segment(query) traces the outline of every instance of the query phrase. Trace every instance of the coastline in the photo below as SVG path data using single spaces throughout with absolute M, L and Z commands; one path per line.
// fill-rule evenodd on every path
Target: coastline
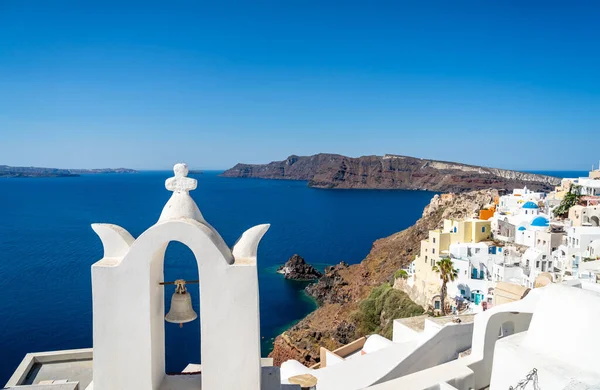
M 340 268 L 337 273 L 335 283 L 324 285 L 326 301 L 300 321 L 275 338 L 273 351 L 269 355 L 277 366 L 288 359 L 298 360 L 308 366 L 318 363 L 320 358 L 319 350 L 321 346 L 333 350 L 365 335 L 358 330 L 352 316 L 358 309 L 361 302 L 367 298 L 373 289 L 389 282 L 397 270 L 407 266 L 419 251 L 421 240 L 427 237 L 429 230 L 440 228 L 444 218 L 459 219 L 468 217 L 468 210 L 485 206 L 499 192 L 486 190 L 479 190 L 452 197 L 448 203 L 431 202 L 425 206 L 421 218 L 406 229 L 375 241 L 369 253 L 360 263 Z
M 282 334 L 292 328 L 300 322 L 309 315 L 315 312 L 319 307 L 317 301 L 311 296 L 307 294 L 303 287 L 299 294 L 299 301 L 307 302 L 312 304 L 313 306 L 312 310 L 302 317 L 289 322 L 289 323 L 275 329 L 272 337 L 266 338 L 261 338 L 261 354 L 263 357 L 267 357 L 273 352 L 275 340 Z M 290 282 L 308 284 L 313 282 L 294 281 L 290 280 Z
M 301 316 L 275 329 L 271 335 L 261 338 L 261 354 L 265 357 L 271 353 L 274 347 L 274 342 L 277 337 L 291 328 L 308 316 L 316 311 L 319 307 L 318 301 L 310 295 L 306 293 L 305 288 L 309 285 L 316 282 L 316 280 L 306 281 L 308 280 L 298 280 L 284 279 L 283 274 L 277 271 L 279 265 L 275 265 L 264 268 L 264 271 L 271 274 L 275 274 L 285 280 L 284 283 L 297 288 L 298 301 L 295 303 L 308 303 L 311 307 L 311 309 Z M 313 266 L 322 272 L 330 264 L 326 263 L 315 263 Z

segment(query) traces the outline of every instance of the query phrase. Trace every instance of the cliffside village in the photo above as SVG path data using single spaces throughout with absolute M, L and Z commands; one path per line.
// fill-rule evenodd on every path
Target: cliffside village
M 445 219 L 443 228 L 430 231 L 428 239 L 422 241 L 420 253 L 406 270 L 405 281 L 399 280 L 396 286 L 406 291 L 415 302 L 430 307 L 436 313 L 441 313 L 440 273 L 436 271 L 436 264 L 443 259 L 450 259 L 455 275 L 448 282 L 444 313 L 478 313 L 497 304 L 523 297 L 530 289 L 573 279 L 600 289 L 600 211 L 600 169 L 590 171 L 589 177 L 565 178 L 555 190 L 549 193 L 531 191 L 526 188 L 515 189 L 509 194 L 496 197 L 493 202 L 480 210 L 473 210 L 473 218 L 459 221 Z M 443 194 L 436 199 L 442 206 L 457 195 Z
M 600 205 L 600 170 L 590 172 L 589 178 L 564 179 L 559 187 L 549 194 L 520 189 L 499 197 L 465 221 L 445 220 L 442 229 L 430 231 L 413 263 L 397 277 L 396 284 L 433 313 L 393 320 L 392 340 L 373 333 L 332 351 L 321 347 L 319 364 L 309 367 L 292 359 L 275 368 L 272 359 L 261 357 L 257 248 L 269 225 L 257 225 L 245 231 L 231 249 L 205 219 L 189 193 L 196 188 L 196 180 L 189 178 L 186 164 L 175 165 L 175 176 L 166 181 L 166 188 L 173 193 L 156 222 L 136 239 L 121 226 L 103 223 L 92 226 L 103 244 L 104 256 L 92 266 L 93 348 L 28 353 L 5 386 L 9 389 L 52 390 L 284 390 L 513 389 L 600 389 L 600 367 L 597 363 L 597 352 L 600 348 L 597 326 L 600 321 Z M 179 373 L 165 373 L 165 321 L 200 328 L 201 343 L 186 345 L 201 352 L 202 362 L 192 362 Z M 171 240 L 186 244 L 195 255 L 201 281 L 164 281 L 164 250 Z M 200 288 L 200 313 L 194 312 L 187 288 Z M 165 284 L 177 285 L 169 310 L 165 316 Z M 442 306 L 442 274 L 446 274 L 446 307 Z M 442 205 L 458 195 L 446 194 L 433 200 Z

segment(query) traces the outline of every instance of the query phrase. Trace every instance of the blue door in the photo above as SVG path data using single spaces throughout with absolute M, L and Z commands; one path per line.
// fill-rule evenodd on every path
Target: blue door
M 478 305 L 480 304 L 483 299 L 483 294 L 477 293 L 475 295 L 475 304 Z

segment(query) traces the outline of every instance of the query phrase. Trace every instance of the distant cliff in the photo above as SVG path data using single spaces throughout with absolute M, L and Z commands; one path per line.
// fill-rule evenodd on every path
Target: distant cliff
M 138 173 L 134 170 L 125 168 L 119 168 L 111 169 L 113 168 L 91 169 L 62 169 L 52 168 L 30 167 L 15 167 L 3 165 L 0 165 L 0 177 L 77 177 L 83 174 L 94 174 L 117 173 Z
M 460 192 L 491 188 L 508 190 L 525 186 L 534 190 L 549 190 L 560 183 L 560 179 L 549 176 L 448 162 L 393 155 L 377 156 L 366 156 L 354 158 L 333 154 L 319 154 L 311 156 L 291 156 L 283 161 L 277 161 L 266 164 L 238 164 L 223 173 L 224 177 L 306 180 L 312 188 L 363 189 L 399 189 L 426 190 L 444 192 Z

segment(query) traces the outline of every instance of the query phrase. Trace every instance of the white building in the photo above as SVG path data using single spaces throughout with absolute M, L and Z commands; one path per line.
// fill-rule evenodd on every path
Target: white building
M 596 179 L 586 178 L 579 178 L 573 183 L 580 186 L 580 194 L 584 196 L 600 196 L 600 180 Z
M 600 205 L 589 206 L 575 205 L 569 209 L 568 216 L 572 226 L 600 226 Z
M 600 239 L 596 239 L 592 241 L 591 241 L 589 245 L 587 247 L 585 257 L 587 259 L 591 259 L 600 260 Z
M 600 227 L 572 227 L 567 230 L 567 234 L 562 245 L 552 253 L 552 258 L 553 264 L 558 270 L 559 277 L 565 279 L 577 278 L 579 275 L 578 269 L 584 257 L 587 249 L 591 242 L 600 238 Z
M 520 206 L 509 213 L 498 211 L 495 212 L 493 217 L 490 219 L 494 233 L 494 237 L 507 242 L 514 242 L 518 244 L 532 246 L 535 240 L 535 231 L 544 230 L 549 226 L 550 217 L 540 211 L 539 205 L 532 201 L 528 201 L 520 204 Z
M 521 264 L 522 258 L 522 253 L 513 246 L 498 247 L 496 253 L 492 258 L 493 259 L 492 266 L 492 280 L 494 283 L 505 282 L 523 286 L 527 285 L 526 278 L 524 274 L 524 270 Z
M 457 277 L 455 281 L 448 283 L 447 288 L 448 296 L 458 301 L 464 301 L 469 302 L 469 307 L 471 312 L 476 312 L 483 311 L 482 302 L 491 303 L 493 299 L 493 290 L 495 285 L 492 281 L 492 258 L 490 254 L 490 248 L 488 244 L 484 242 L 478 243 L 463 243 L 451 244 L 449 248 L 449 254 L 454 266 L 457 271 Z
M 546 194 L 541 192 L 535 192 L 528 189 L 525 187 L 522 189 L 514 189 L 512 194 L 500 196 L 497 211 L 508 214 L 512 214 L 521 208 L 524 204 L 528 202 L 532 202 L 537 205 L 537 203 L 541 201 L 545 198 Z

